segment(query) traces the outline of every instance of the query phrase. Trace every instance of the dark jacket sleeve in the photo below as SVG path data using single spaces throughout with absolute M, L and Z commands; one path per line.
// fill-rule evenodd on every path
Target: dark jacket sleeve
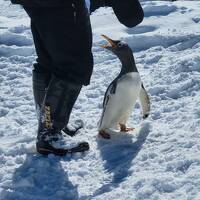
M 114 12 L 116 16 L 120 22 L 121 23 L 128 27 L 133 27 L 137 25 L 143 21 L 144 15 L 143 10 L 139 2 L 139 0 L 90 0 L 90 13 L 91 13 L 100 7 L 103 7 L 108 6 L 112 7 Z

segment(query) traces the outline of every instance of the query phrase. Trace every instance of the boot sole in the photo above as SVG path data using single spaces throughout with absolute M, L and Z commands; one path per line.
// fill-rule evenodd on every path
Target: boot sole
M 79 143 L 76 147 L 64 149 L 60 149 L 54 148 L 54 147 L 50 145 L 45 143 L 45 146 L 43 142 L 42 146 L 41 143 L 37 142 L 36 145 L 37 152 L 43 155 L 47 155 L 52 154 L 60 156 L 65 156 L 65 155 L 74 153 L 79 152 L 84 152 L 89 150 L 89 144 L 86 142 Z

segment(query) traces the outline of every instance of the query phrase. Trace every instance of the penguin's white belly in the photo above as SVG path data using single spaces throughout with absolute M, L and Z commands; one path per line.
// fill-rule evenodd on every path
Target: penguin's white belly
M 130 116 L 133 109 L 134 109 L 135 103 L 139 95 L 139 93 L 141 89 L 141 81 L 139 73 L 135 72 L 130 73 L 126 74 L 120 78 L 117 83 L 116 90 L 114 94 L 110 94 L 109 99 L 102 115 L 99 128 L 100 130 L 104 129 L 115 128 L 120 123 L 125 125 L 127 121 Z

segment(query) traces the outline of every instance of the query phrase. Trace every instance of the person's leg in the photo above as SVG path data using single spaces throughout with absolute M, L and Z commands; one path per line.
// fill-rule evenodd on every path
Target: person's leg
M 35 47 L 37 55 L 37 61 L 33 66 L 32 76 L 33 92 L 35 102 L 36 110 L 39 118 L 39 115 L 46 92 L 46 90 L 49 84 L 49 82 L 51 78 L 51 73 L 50 69 L 48 69 L 49 64 L 50 66 L 51 61 L 50 57 L 45 49 L 45 47 L 43 43 L 39 33 L 33 21 L 31 21 L 31 29 L 33 37 Z
M 43 65 L 52 74 L 41 109 L 41 114 L 39 122 L 37 148 L 38 152 L 43 152 L 50 153 L 55 150 L 47 139 L 52 138 L 48 135 L 55 136 L 60 133 L 60 132 L 68 122 L 73 106 L 78 96 L 83 84 L 88 85 L 92 71 L 93 63 L 91 49 L 91 28 L 85 8 L 78 4 L 75 11 L 73 7 L 39 8 L 25 8 L 27 12 L 30 16 L 37 34 L 32 34 L 36 36 L 39 35 L 39 42 L 34 38 L 37 54 L 43 55 L 43 52 L 46 52 L 44 57 L 38 57 L 38 64 Z M 44 58 L 48 57 L 47 62 Z M 47 63 L 50 59 L 51 63 Z M 37 47 L 41 45 L 41 48 Z M 76 19 L 74 14 L 76 14 Z M 32 32 L 34 32 L 32 27 Z
M 84 85 L 89 84 L 92 71 L 93 67 L 93 60 L 91 48 L 92 44 L 92 38 L 91 27 L 88 13 L 86 8 L 82 1 L 79 2 L 74 4 L 76 6 L 62 7 L 49 7 L 25 8 L 29 14 L 37 29 L 45 49 L 48 53 L 51 63 L 48 67 L 54 75 L 61 79 L 68 80 Z M 44 63 L 44 60 L 39 60 L 39 63 Z

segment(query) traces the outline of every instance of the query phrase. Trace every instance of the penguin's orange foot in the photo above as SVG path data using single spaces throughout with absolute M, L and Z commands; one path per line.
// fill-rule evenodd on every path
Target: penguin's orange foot
M 118 124 L 120 125 L 120 131 L 123 132 L 127 132 L 135 130 L 135 128 L 127 128 L 126 125 L 122 124 Z
M 99 136 L 105 139 L 110 139 L 111 138 L 110 135 L 103 130 L 99 131 Z

